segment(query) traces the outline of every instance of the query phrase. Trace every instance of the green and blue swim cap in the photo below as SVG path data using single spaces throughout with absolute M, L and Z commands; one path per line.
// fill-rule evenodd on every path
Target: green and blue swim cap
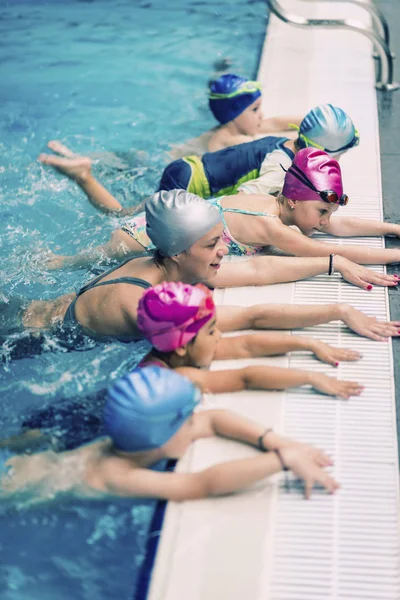
M 214 116 L 220 124 L 225 124 L 233 120 L 258 99 L 261 95 L 261 84 L 256 81 L 251 81 L 234 74 L 225 74 L 210 84 L 209 106 Z
M 360 136 L 351 119 L 341 108 L 335 107 L 330 104 L 325 104 L 315 107 L 309 111 L 302 121 L 299 127 L 295 125 L 290 125 L 294 128 L 298 130 L 297 146 L 301 149 L 309 147 L 314 147 L 324 151 L 333 156 L 341 153 L 359 144 Z
M 158 448 L 164 445 L 181 427 L 194 411 L 201 398 L 200 390 L 188 379 L 169 369 L 156 366 L 148 366 L 134 371 L 124 376 L 109 388 L 107 400 L 104 411 L 104 425 L 106 433 L 110 436 L 116 448 L 122 451 L 133 452 L 144 451 Z

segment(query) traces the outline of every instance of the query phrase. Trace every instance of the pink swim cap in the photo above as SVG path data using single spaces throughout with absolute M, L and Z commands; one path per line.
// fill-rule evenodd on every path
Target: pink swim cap
M 302 201 L 307 200 L 321 200 L 321 196 L 316 191 L 312 189 L 312 185 L 319 191 L 331 190 L 337 194 L 338 198 L 342 197 L 343 191 L 341 172 L 339 162 L 323 151 L 312 147 L 308 147 L 297 152 L 291 166 L 286 173 L 282 194 L 286 197 L 292 200 Z M 307 183 L 307 178 L 311 184 L 311 189 Z M 306 178 L 301 181 L 303 174 Z
M 214 317 L 216 311 L 211 291 L 206 286 L 199 284 L 194 286 L 178 282 L 164 282 L 146 291 L 139 301 L 137 323 L 138 328 L 146 339 L 150 341 L 157 350 L 164 352 L 168 352 L 185 345 L 196 336 L 198 332 L 208 321 Z

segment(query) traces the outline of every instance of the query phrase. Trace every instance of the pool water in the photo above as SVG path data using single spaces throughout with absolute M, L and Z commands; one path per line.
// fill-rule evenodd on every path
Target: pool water
M 42 259 L 47 249 L 74 254 L 78 249 L 104 242 L 119 221 L 96 212 L 82 193 L 71 181 L 37 163 L 36 158 L 50 139 L 59 139 L 80 154 L 89 153 L 96 161 L 95 172 L 104 184 L 127 206 L 135 203 L 155 190 L 162 170 L 168 162 L 169 148 L 216 125 L 207 106 L 207 80 L 227 63 L 231 71 L 254 78 L 267 21 L 266 7 L 262 0 L 185 1 L 181 0 L 49 1 L 16 1 L 0 3 L 0 100 L 1 104 L 0 173 L 1 177 L 0 260 L 1 294 L 7 297 L 17 294 L 30 298 L 51 298 L 75 289 L 94 274 L 90 272 L 45 272 Z M 125 501 L 119 502 L 46 507 L 0 517 L 0 587 L 3 600 L 132 598 L 154 503 Z M 94 392 L 136 364 L 146 345 L 112 343 L 83 352 L 48 352 L 32 358 L 3 362 L 0 374 L 0 424 L 3 435 L 14 434 L 28 410 Z

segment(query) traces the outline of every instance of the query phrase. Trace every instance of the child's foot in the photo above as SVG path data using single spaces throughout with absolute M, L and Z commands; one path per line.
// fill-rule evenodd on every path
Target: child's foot
M 56 169 L 70 178 L 79 181 L 85 181 L 91 174 L 91 168 L 92 162 L 88 157 L 75 156 L 72 158 L 64 158 L 59 156 L 43 154 L 39 154 L 38 161 L 44 164 L 53 166 Z
M 47 271 L 51 271 L 60 270 L 68 266 L 69 260 L 75 258 L 70 256 L 64 256 L 56 254 L 49 250 L 46 250 L 45 254 L 41 258 L 41 268 Z

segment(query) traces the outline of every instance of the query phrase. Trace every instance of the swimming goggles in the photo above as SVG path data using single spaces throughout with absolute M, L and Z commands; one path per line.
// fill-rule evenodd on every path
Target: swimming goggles
M 292 164 L 290 168 L 286 169 L 281 165 L 282 169 L 287 173 L 289 173 L 299 180 L 304 185 L 315 192 L 320 196 L 323 201 L 334 204 L 338 204 L 341 206 L 346 206 L 349 201 L 349 197 L 345 194 L 343 194 L 339 197 L 335 191 L 331 190 L 318 190 L 305 174 L 295 165 Z
M 227 99 L 235 97 L 240 95 L 254 93 L 262 90 L 262 86 L 260 82 L 256 81 L 246 81 L 236 90 L 228 94 L 226 93 L 218 93 L 210 92 L 209 98 L 213 100 L 220 99 Z
M 330 154 L 334 154 L 336 153 L 343 152 L 353 147 L 358 145 L 360 141 L 360 136 L 358 130 L 355 129 L 354 137 L 349 143 L 335 150 L 328 149 L 323 147 L 323 146 L 318 144 L 309 138 L 308 138 L 302 133 L 300 133 L 300 127 L 294 124 L 289 124 L 289 127 L 296 129 L 299 133 L 298 137 L 305 143 L 306 147 L 314 147 L 318 149 L 322 150 Z

